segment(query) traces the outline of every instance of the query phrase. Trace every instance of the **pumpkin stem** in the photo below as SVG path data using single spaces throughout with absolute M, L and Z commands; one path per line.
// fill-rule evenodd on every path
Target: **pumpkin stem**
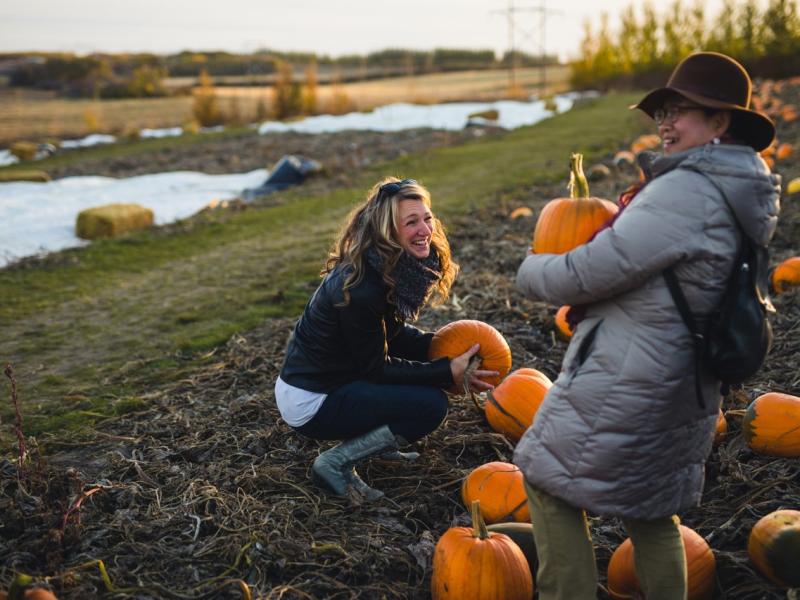
M 480 510 L 480 500 L 473 500 L 471 506 L 471 515 L 473 527 L 473 536 L 482 540 L 489 538 L 489 533 Z
M 574 199 L 579 198 L 589 198 L 589 188 L 588 181 L 583 170 L 583 155 L 579 153 L 572 153 L 570 157 L 570 180 L 568 186 L 570 194 L 570 198 Z
M 477 354 L 471 357 L 463 376 L 462 383 L 465 393 L 469 395 L 479 412 L 484 412 L 469 384 L 469 379 L 473 372 L 479 368 L 482 362 L 482 358 Z

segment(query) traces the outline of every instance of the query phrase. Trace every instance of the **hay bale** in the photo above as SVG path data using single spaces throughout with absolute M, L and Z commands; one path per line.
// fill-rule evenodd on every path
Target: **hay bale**
M 476 118 L 483 119 L 491 121 L 497 121 L 499 118 L 499 111 L 495 109 L 489 109 L 482 111 L 474 112 L 468 115 L 468 120 Z
M 25 141 L 19 141 L 12 143 L 9 149 L 10 153 L 15 156 L 21 161 L 31 161 L 36 158 L 38 147 L 36 143 Z
M 47 172 L 39 170 L 10 170 L 6 171 L 0 171 L 0 183 L 7 182 L 23 181 L 32 182 L 49 182 L 51 179 Z
M 114 237 L 123 233 L 150 227 L 153 223 L 153 211 L 147 208 L 136 204 L 111 204 L 83 210 L 78 214 L 76 225 L 76 235 L 81 238 L 91 240 L 102 238 Z

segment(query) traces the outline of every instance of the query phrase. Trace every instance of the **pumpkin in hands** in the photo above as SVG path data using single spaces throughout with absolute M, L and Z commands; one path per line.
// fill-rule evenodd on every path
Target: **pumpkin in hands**
M 716 563 L 714 555 L 704 538 L 690 528 L 683 525 L 679 525 L 686 555 L 687 573 L 687 600 L 709 600 L 713 597 L 716 577 Z M 631 539 L 627 538 L 614 552 L 608 565 L 608 594 L 615 600 L 624 600 L 643 597 L 638 577 L 635 570 L 634 551 Z
M 477 356 L 480 361 L 480 368 L 484 370 L 491 370 L 499 372 L 499 377 L 485 377 L 484 381 L 493 385 L 497 386 L 511 369 L 511 353 L 508 343 L 499 331 L 490 325 L 482 321 L 465 319 L 452 322 L 444 326 L 435 332 L 429 348 L 429 358 L 433 360 L 444 357 L 452 359 L 465 353 L 476 343 L 481 344 Z M 463 391 L 464 382 L 455 382 L 454 388 L 449 391 L 456 393 Z
M 618 209 L 615 204 L 607 200 L 589 196 L 589 186 L 582 167 L 583 155 L 572 153 L 570 161 L 570 180 L 569 185 L 570 197 L 553 199 L 547 203 L 540 213 L 534 231 L 532 249 L 535 253 L 563 254 L 587 242 L 616 215 Z
M 542 373 L 533 369 L 512 371 L 494 390 L 486 392 L 487 400 L 484 409 L 487 420 L 492 429 L 506 436 L 512 443 L 516 443 L 532 423 L 545 395 L 552 385 L 551 381 Z
M 461 495 L 465 506 L 469 507 L 474 500 L 480 500 L 483 516 L 488 523 L 494 523 L 511 521 L 520 522 L 530 522 L 530 515 L 527 503 L 527 497 L 524 487 L 524 477 L 520 469 L 515 464 L 498 461 L 487 463 L 476 468 L 467 475 L 462 484 Z
M 527 561 L 521 549 L 506 534 L 489 532 L 481 515 L 479 501 L 471 503 L 472 527 L 454 527 L 447 530 L 436 544 L 432 565 L 431 594 L 433 600 L 495 600 L 499 598 L 506 600 L 530 600 L 533 595 L 533 581 Z

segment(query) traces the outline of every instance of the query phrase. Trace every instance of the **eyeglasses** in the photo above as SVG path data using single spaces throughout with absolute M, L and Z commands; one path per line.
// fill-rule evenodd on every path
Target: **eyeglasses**
M 379 188 L 378 194 L 379 196 L 384 194 L 388 197 L 393 196 L 399 192 L 401 188 L 407 185 L 413 185 L 417 184 L 417 181 L 413 179 L 406 179 L 396 182 L 392 182 L 384 184 Z
M 695 105 L 676 105 L 666 108 L 656 109 L 653 113 L 653 118 L 656 124 L 659 125 L 666 121 L 673 123 L 677 120 L 680 115 L 691 110 L 702 110 L 703 107 Z

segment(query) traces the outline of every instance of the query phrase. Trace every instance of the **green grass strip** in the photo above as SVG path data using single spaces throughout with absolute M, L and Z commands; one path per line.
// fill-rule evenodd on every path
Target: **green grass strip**
M 3 350 L 0 360 L 14 364 L 23 400 L 27 403 L 32 433 L 73 426 L 98 414 L 113 414 L 121 406 L 136 405 L 138 396 L 195 368 L 203 362 L 202 354 L 226 341 L 232 334 L 248 330 L 268 318 L 298 315 L 318 280 L 317 275 L 326 252 L 345 215 L 377 179 L 388 174 L 417 178 L 431 189 L 435 211 L 445 219 L 503 199 L 536 204 L 528 195 L 531 184 L 566 180 L 570 152 L 583 152 L 589 160 L 615 150 L 643 130 L 644 121 L 626 108 L 638 95 L 610 95 L 584 104 L 563 115 L 503 135 L 392 161 L 361 172 L 354 186 L 311 197 L 302 187 L 280 196 L 283 203 L 194 219 L 119 239 L 96 242 L 87 247 L 59 252 L 35 267 L 0 269 L 0 335 Z M 0 414 L 6 421 L 11 409 L 0 400 Z

